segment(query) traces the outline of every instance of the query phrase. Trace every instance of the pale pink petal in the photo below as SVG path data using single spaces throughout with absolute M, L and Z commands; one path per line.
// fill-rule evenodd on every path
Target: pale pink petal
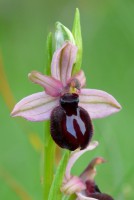
M 80 100 L 79 106 L 83 107 L 89 114 L 92 119 L 95 118 L 100 118 L 105 117 L 114 113 L 120 111 L 121 107 L 121 106 L 113 96 L 103 91 L 94 89 L 81 89 L 81 92 L 79 98 L 79 102 Z
M 55 97 L 60 96 L 60 94 L 63 88 L 63 84 L 58 80 L 56 80 L 56 79 L 42 74 L 36 71 L 32 71 L 28 76 L 31 81 L 42 86 L 45 90 L 48 95 Z
M 46 120 L 50 118 L 51 112 L 58 104 L 59 102 L 58 98 L 51 97 L 44 92 L 40 92 L 31 95 L 24 98 L 19 102 L 16 104 L 11 114 L 11 115 L 15 117 L 16 116 L 20 116 L 30 121 L 42 121 Z
M 95 149 L 98 144 L 98 142 L 96 141 L 92 142 L 87 146 L 88 147 L 83 150 L 77 150 L 73 152 L 72 153 L 67 165 L 66 170 L 65 177 L 67 180 L 71 178 L 71 170 L 74 164 L 79 158 L 81 156 L 86 152 Z
M 85 196 L 85 194 L 81 193 L 77 193 L 77 197 L 79 197 L 75 200 L 98 200 L 98 199 Z
M 65 87 L 67 83 L 67 80 L 71 78 L 72 68 L 74 63 L 75 63 L 77 51 L 77 47 L 73 44 L 70 42 L 65 42 L 61 48 L 55 51 L 54 55 L 53 56 L 51 67 L 51 71 L 52 77 L 53 77 L 58 80 L 62 82 Z
M 61 191 L 68 195 L 73 194 L 77 192 L 79 192 L 86 189 L 86 185 L 85 184 L 80 178 L 76 176 L 72 176 L 70 180 L 66 180 L 63 184 L 61 188 Z

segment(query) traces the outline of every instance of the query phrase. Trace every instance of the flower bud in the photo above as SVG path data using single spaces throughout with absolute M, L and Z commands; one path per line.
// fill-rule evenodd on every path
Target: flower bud
M 56 49 L 60 48 L 63 44 L 65 41 L 69 41 L 73 44 L 75 45 L 75 41 L 73 35 L 70 30 L 59 22 L 57 22 L 56 25 L 55 39 L 56 43 Z

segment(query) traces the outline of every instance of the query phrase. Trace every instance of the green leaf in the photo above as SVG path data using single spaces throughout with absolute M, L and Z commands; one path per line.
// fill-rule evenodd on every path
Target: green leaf
M 69 158 L 70 152 L 66 150 L 58 167 L 56 171 L 55 177 L 54 177 L 52 185 L 50 189 L 50 191 L 49 195 L 48 200 L 61 200 L 62 198 L 62 194 L 60 190 L 60 188 L 62 184 L 62 182 L 64 175 L 67 163 Z
M 59 22 L 56 22 L 56 28 L 55 37 L 56 45 L 56 49 L 60 48 L 65 41 L 71 41 L 74 45 L 75 43 L 75 41 L 73 35 L 70 30 Z
M 48 35 L 46 43 L 46 52 L 47 56 L 46 57 L 46 61 L 45 74 L 47 75 L 51 75 L 51 64 L 53 51 L 52 48 L 52 35 L 51 31 Z
M 82 38 L 81 31 L 80 18 L 80 14 L 78 8 L 76 10 L 74 21 L 72 32 L 74 37 L 75 43 L 78 48 L 77 56 L 76 58 L 76 62 L 73 68 L 73 73 L 71 74 L 74 74 L 80 71 L 82 62 Z

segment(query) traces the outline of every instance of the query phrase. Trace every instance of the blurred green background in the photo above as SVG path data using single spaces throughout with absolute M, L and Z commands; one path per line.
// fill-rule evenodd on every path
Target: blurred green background
M 108 162 L 105 164 L 97 167 L 97 172 L 96 181 L 102 191 L 111 194 L 117 200 L 134 200 L 133 188 L 134 182 L 134 171 L 133 152 L 134 154 L 133 114 L 134 92 L 133 94 L 134 80 L 134 0 L 70 0 L 66 1 L 60 0 L 55 1 L 49 0 L 22 0 L 0 0 L 0 47 L 1 51 L 0 76 L 0 200 L 42 200 L 42 188 L 41 184 L 42 168 L 42 155 L 41 151 L 43 142 L 43 122 L 37 123 L 28 122 L 24 120 L 12 118 L 10 116 L 10 112 L 16 102 L 26 96 L 35 92 L 42 91 L 41 87 L 34 85 L 28 80 L 27 75 L 30 71 L 35 70 L 43 72 L 46 63 L 45 58 L 45 48 L 46 38 L 49 31 L 54 32 L 55 22 L 59 21 L 71 29 L 76 6 L 80 9 L 84 53 L 82 66 L 87 76 L 87 87 L 101 89 L 110 93 L 119 101 L 123 108 L 120 112 L 112 116 L 102 119 L 94 120 L 95 132 L 94 139 L 99 141 L 100 145 L 93 151 L 86 154 L 78 161 L 73 170 L 74 174 L 80 173 L 94 156 L 103 156 Z

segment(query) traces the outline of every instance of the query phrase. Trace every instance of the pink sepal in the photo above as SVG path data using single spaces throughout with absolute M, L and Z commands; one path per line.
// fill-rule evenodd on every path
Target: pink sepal
M 79 102 L 80 100 L 79 106 L 83 107 L 89 114 L 92 119 L 97 118 L 102 118 L 112 114 L 116 112 L 120 111 L 121 107 L 121 106 L 114 97 L 106 92 L 100 90 L 92 89 L 81 89 L 81 92 L 79 98 Z
M 97 141 L 93 141 L 95 142 L 91 142 L 84 150 L 76 150 L 73 152 L 72 153 L 67 166 L 66 168 L 66 172 L 65 175 L 66 179 L 70 179 L 71 177 L 71 170 L 74 164 L 79 158 L 81 156 L 86 152 L 95 149 L 98 144 L 98 142 Z
M 59 101 L 59 100 L 46 94 L 45 92 L 40 92 L 31 95 L 24 98 L 19 102 L 16 104 L 11 114 L 11 115 L 15 117 L 16 116 L 20 116 L 30 121 L 42 121 L 46 120 L 50 118 L 51 112 L 53 109 L 54 108 L 58 105 Z

